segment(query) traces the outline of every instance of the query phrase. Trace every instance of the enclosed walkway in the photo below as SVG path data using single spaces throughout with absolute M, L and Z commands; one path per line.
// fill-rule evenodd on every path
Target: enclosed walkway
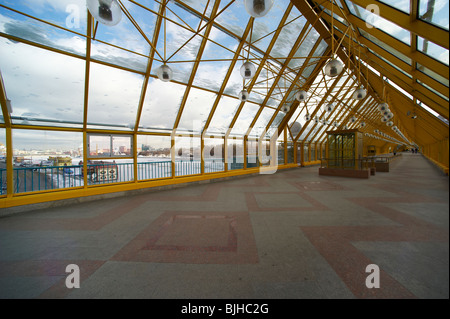
M 422 155 L 405 153 L 391 164 L 390 173 L 380 173 L 365 179 L 318 176 L 318 166 L 284 170 L 272 175 L 261 175 L 118 198 L 17 214 L 0 218 L 0 298 L 449 298 L 449 180 Z M 81 282 L 79 289 L 67 289 L 66 284 L 66 267 L 71 263 L 80 267 Z M 380 268 L 379 288 L 368 288 L 366 267 L 372 263 Z

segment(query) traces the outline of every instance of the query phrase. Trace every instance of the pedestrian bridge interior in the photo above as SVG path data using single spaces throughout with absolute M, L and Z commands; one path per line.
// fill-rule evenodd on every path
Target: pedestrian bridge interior
M 449 298 L 448 245 L 449 89 L 449 0 L 364 1 L 360 0 L 59 0 L 0 1 L 0 298 Z M 66 264 L 80 265 L 82 289 L 70 290 L 64 285 Z M 377 264 L 381 270 L 381 288 L 369 289 L 364 284 L 368 264 Z M 343 176 L 325 176 L 318 173 L 339 168 Z M 366 178 L 348 178 L 353 171 L 364 173 Z

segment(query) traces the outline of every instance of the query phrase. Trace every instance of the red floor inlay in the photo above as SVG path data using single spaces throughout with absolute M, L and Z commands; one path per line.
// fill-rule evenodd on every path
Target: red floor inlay
M 401 224 L 401 226 L 324 226 L 300 227 L 311 242 L 332 267 L 356 297 L 361 298 L 414 298 L 415 296 L 401 284 L 380 268 L 380 289 L 368 289 L 365 285 L 365 280 L 369 274 L 365 272 L 366 265 L 374 263 L 351 244 L 352 242 L 367 241 L 397 242 L 401 241 L 410 242 L 448 242 L 449 238 L 447 230 L 435 226 L 422 220 L 398 211 L 393 208 L 381 204 L 384 203 L 418 203 L 435 202 L 435 199 L 415 194 L 410 194 L 404 191 L 389 189 L 397 197 L 380 197 L 346 198 L 354 203 Z M 386 187 L 382 188 L 387 191 Z
M 115 255 L 111 260 L 126 261 L 158 262 L 231 264 L 258 263 L 257 251 L 250 220 L 247 212 L 180 212 L 165 212 Z

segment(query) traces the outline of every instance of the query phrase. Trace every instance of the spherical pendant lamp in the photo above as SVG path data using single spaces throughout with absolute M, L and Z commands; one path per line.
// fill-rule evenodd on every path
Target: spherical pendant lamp
M 172 80 L 173 74 L 172 70 L 171 69 L 168 65 L 164 64 L 158 68 L 156 72 L 158 77 L 161 81 L 168 82 Z
M 364 88 L 360 88 L 356 90 L 355 91 L 353 95 L 353 99 L 358 100 L 362 100 L 366 95 L 366 90 Z
M 244 0 L 244 2 L 245 8 L 249 15 L 256 18 L 262 17 L 266 15 L 271 9 L 273 5 L 274 1 L 275 0 Z
M 343 65 L 342 62 L 336 59 L 332 59 L 326 64 L 325 69 L 325 74 L 330 77 L 335 77 L 341 73 L 343 69 Z
M 285 104 L 281 107 L 281 112 L 285 113 L 289 112 L 290 108 L 290 106 Z
M 117 25 L 121 20 L 122 16 L 122 12 L 119 3 L 115 0 L 87 0 L 86 3 L 89 11 L 93 17 L 101 23 L 105 25 L 112 26 Z
M 295 98 L 300 102 L 302 102 L 306 100 L 307 98 L 307 92 L 303 90 L 298 91 L 295 95 Z
M 243 89 L 244 90 L 240 91 L 239 95 L 239 99 L 242 101 L 247 101 L 249 97 L 249 94 L 247 90 Z
M 334 104 L 332 103 L 328 103 L 325 108 L 325 111 L 328 112 L 332 112 L 334 108 Z
M 249 60 L 242 65 L 240 70 L 241 76 L 245 79 L 249 79 L 253 78 L 256 72 L 256 68 Z
M 387 103 L 381 103 L 380 105 L 379 103 L 378 109 L 380 112 L 384 112 L 384 111 L 389 109 L 389 107 Z

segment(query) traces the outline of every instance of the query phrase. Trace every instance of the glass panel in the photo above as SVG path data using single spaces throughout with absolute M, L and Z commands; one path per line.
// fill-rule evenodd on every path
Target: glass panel
M 173 21 L 166 20 L 166 28 L 162 27 L 159 34 L 159 40 L 157 46 L 157 50 L 159 53 L 159 59 L 166 59 L 173 72 L 173 80 L 188 83 L 194 64 L 194 60 L 196 59 L 203 37 L 206 28 L 203 28 L 199 34 L 195 35 L 195 32 L 201 20 L 193 15 L 188 16 L 189 27 L 174 14 L 176 14 L 182 18 L 186 18 L 186 11 L 177 5 L 168 3 L 174 13 L 168 10 L 165 15 Z M 152 74 L 156 75 L 156 70 L 163 63 L 154 61 L 152 69 Z M 179 25 L 173 22 L 179 23 Z
M 235 65 L 231 73 L 231 75 L 226 85 L 224 92 L 226 94 L 237 97 L 239 93 L 243 88 L 243 79 L 240 73 L 240 69 L 244 61 L 240 60 L 238 60 Z M 252 94 L 250 91 L 250 96 L 251 98 Z
M 201 172 L 201 147 L 200 138 L 186 137 L 175 137 L 175 176 L 191 175 L 200 174 Z
M 143 76 L 133 73 L 95 63 L 91 63 L 89 93 L 88 116 L 88 128 L 99 124 L 115 126 L 121 126 L 125 129 L 133 129 L 135 125 L 137 112 L 143 81 Z
M 417 82 L 425 87 L 429 90 L 433 92 L 434 93 L 447 101 L 449 101 L 449 98 L 446 96 L 437 91 L 431 87 L 427 85 L 419 80 L 416 80 Z
M 204 172 L 207 173 L 224 171 L 225 167 L 224 166 L 224 138 L 204 138 Z
M 266 97 L 268 92 L 273 85 L 275 79 L 277 75 L 274 70 L 274 66 L 270 62 L 266 62 L 266 64 L 259 74 L 254 86 L 250 93 L 249 100 L 258 103 L 262 103 Z M 273 98 L 269 98 L 266 104 L 274 106 L 277 104 Z M 242 84 L 242 78 L 241 81 Z
M 417 50 L 418 50 L 426 54 L 447 65 L 448 67 L 449 63 L 449 50 L 439 46 L 434 43 L 427 40 L 419 36 L 417 36 Z
M 228 166 L 228 170 L 243 169 L 244 167 L 244 141 L 241 139 L 233 138 L 229 138 L 228 140 L 227 138 L 228 160 L 227 158 Z
M 112 155 L 111 142 L 111 137 L 108 135 L 99 135 L 97 136 L 89 136 L 88 144 L 89 146 L 89 156 L 92 157 L 111 157 Z
M 310 27 L 308 33 L 294 55 L 294 57 L 306 57 L 310 55 L 312 49 L 316 43 L 316 41 L 321 37 L 318 33 L 314 28 Z M 289 67 L 294 68 L 298 68 L 302 66 L 305 60 L 306 59 L 297 59 L 290 60 Z M 320 50 L 327 48 L 319 45 L 314 54 L 315 56 L 322 55 L 323 50 L 319 55 Z M 302 76 L 305 76 L 304 72 Z
M 202 14 L 205 12 L 205 15 L 209 17 L 211 14 L 211 13 L 214 3 L 213 1 L 203 0 L 181 0 L 181 1 L 189 6 L 193 9 L 197 11 Z M 206 6 L 208 3 L 208 7 L 207 9 Z M 206 13 L 205 10 L 205 8 L 206 9 Z
M 112 147 L 114 154 L 114 156 L 133 156 L 132 141 L 133 137 L 129 136 L 112 136 Z
M 227 29 L 232 33 L 241 38 L 250 17 L 246 11 L 244 5 L 243 1 L 234 1 L 231 5 L 218 16 L 216 17 L 215 22 L 219 23 L 223 27 Z M 221 1 L 218 12 L 220 12 L 224 7 L 228 5 L 231 1 L 227 0 L 225 1 Z
M 418 70 L 426 74 L 437 81 L 447 86 L 448 88 L 449 84 L 449 79 L 441 76 L 433 71 L 417 63 L 416 66 L 417 70 Z
M 19 193 L 40 191 L 76 187 L 84 186 L 82 172 L 83 138 L 82 133 L 74 132 L 43 131 L 39 130 L 22 130 L 12 129 L 13 151 L 13 158 L 14 170 L 13 174 L 14 188 L 14 193 Z
M 224 61 L 210 61 L 200 62 L 199 66 L 197 70 L 193 84 L 194 85 L 212 90 L 219 91 L 231 63 L 234 53 L 208 40 L 201 60 L 226 60 Z M 228 48 L 235 49 L 239 43 L 233 38 L 216 28 L 212 28 L 210 35 L 210 38 Z
M 265 107 L 262 111 L 249 134 L 251 136 L 256 136 L 258 137 L 263 134 L 271 118 L 275 112 L 275 110 L 271 108 Z M 267 132 L 264 136 L 268 136 Z
M 212 107 L 216 99 L 217 95 L 213 93 L 195 88 L 191 88 L 185 106 L 184 106 L 180 121 L 178 126 L 177 131 L 185 131 L 198 133 L 202 131 L 210 113 Z
M 362 29 L 358 29 L 362 35 L 370 41 L 374 43 L 387 51 L 403 61 L 411 65 L 412 61 L 411 59 L 397 50 L 388 45 L 381 41 L 377 38 L 373 36 L 369 33 Z
M 270 13 L 263 17 L 254 20 L 252 35 L 252 44 L 263 51 L 266 51 L 274 34 L 274 31 L 278 28 L 280 23 L 283 16 L 286 12 L 290 1 L 288 0 L 278 0 L 273 2 L 274 3 Z M 244 8 L 242 8 L 244 13 L 248 15 Z M 239 3 L 243 4 L 243 1 L 239 1 Z M 289 18 L 286 22 L 290 22 Z M 237 20 L 240 21 L 245 21 L 243 20 Z M 292 42 L 291 45 L 292 48 Z
M 278 128 L 280 124 L 284 117 L 285 117 L 286 113 L 279 111 L 278 112 L 275 117 L 275 118 L 270 125 L 269 130 L 268 128 L 267 136 L 271 136 L 270 137 L 274 134 L 277 134 Z
M 303 147 L 303 160 L 304 162 L 308 162 L 310 161 L 309 156 L 309 144 L 305 143 Z
M 374 14 L 359 6 L 355 4 L 350 1 L 346 0 L 347 5 L 351 13 L 355 15 L 364 21 L 370 24 L 391 36 L 392 36 L 410 46 L 410 32 L 395 24 L 390 21 L 385 19 L 378 15 Z
M 370 52 L 394 68 L 399 71 L 406 76 L 411 79 L 412 79 L 412 76 L 408 73 L 407 73 L 402 69 L 390 61 L 386 59 L 380 55 L 378 54 L 374 51 L 370 49 L 368 49 Z
M 315 144 L 310 144 L 310 161 L 315 161 L 316 159 L 316 149 Z
M 157 131 L 164 129 L 173 129 L 174 123 L 183 97 L 186 90 L 186 86 L 170 82 L 164 82 L 157 79 L 150 78 L 148 84 L 140 121 L 140 128 Z
M 0 38 L 0 48 L 2 55 L 0 66 L 5 84 L 6 94 L 11 101 L 13 113 L 13 123 L 21 124 L 25 121 L 31 125 L 43 125 L 39 122 L 34 122 L 33 119 L 48 120 L 56 120 L 51 126 L 70 126 L 64 122 L 79 122 L 76 126 L 81 127 L 83 119 L 85 64 L 83 60 L 55 53 L 17 42 L 10 41 L 4 38 Z
M 271 52 L 271 56 L 277 58 L 283 58 L 288 56 L 293 46 L 302 30 L 305 26 L 307 21 L 303 16 L 300 16 L 300 12 L 294 6 L 290 13 L 286 23 L 282 29 L 276 40 L 275 44 Z M 306 39 L 297 51 L 300 51 L 300 48 L 307 44 Z M 278 62 L 284 63 L 286 59 L 277 59 Z M 294 60 L 290 63 L 296 61 L 301 64 L 299 60 Z M 306 56 L 304 55 L 296 55 L 297 56 Z
M 408 14 L 410 14 L 410 0 L 401 0 L 395 1 L 389 0 L 377 0 L 389 6 L 391 6 Z
M 232 98 L 226 96 L 222 96 L 211 120 L 209 127 L 207 131 L 208 133 L 215 134 L 219 133 L 224 134 L 226 133 L 232 120 L 236 113 L 241 102 L 238 99 Z
M 244 135 L 247 131 L 256 114 L 260 108 L 259 105 L 253 103 L 247 102 L 246 102 L 243 107 L 231 131 L 231 135 Z
M 171 153 L 171 136 L 137 135 L 138 167 L 138 180 L 156 179 L 163 178 L 169 178 L 172 176 Z
M 278 165 L 284 165 L 285 163 L 285 147 L 284 134 L 282 131 L 281 133 L 277 140 L 277 151 Z
M 11 35 L 37 43 L 80 55 L 85 56 L 86 52 L 86 39 L 81 35 L 57 28 L 44 23 L 24 16 L 4 8 L 0 6 L 0 31 L 5 33 Z M 22 1 L 7 1 L 6 5 L 12 8 L 36 17 L 81 34 L 86 34 L 86 26 L 85 1 L 81 0 L 68 1 L 41 1 L 26 0 Z
M 259 149 L 259 141 L 256 139 L 249 139 L 247 143 L 247 168 L 251 168 L 258 167 L 259 165 L 259 159 L 258 155 Z
M 294 163 L 294 154 L 295 150 L 294 147 L 294 143 L 290 142 L 288 142 L 287 145 L 287 163 Z
M 126 16 L 124 14 L 119 24 L 113 28 L 102 24 L 98 25 L 95 38 L 91 45 L 91 56 L 94 60 L 98 60 L 140 71 L 145 72 L 148 64 L 148 58 L 146 58 L 150 52 L 150 45 Z M 148 39 L 152 39 L 156 20 L 156 15 L 135 5 L 128 1 L 122 3 L 132 15 L 136 22 L 141 26 L 142 30 L 146 35 Z M 112 44 L 118 47 L 111 46 L 107 44 Z M 133 52 L 139 53 L 140 55 L 132 53 Z M 120 32 L 116 31 L 120 28 Z M 95 40 L 101 40 L 101 42 Z
M 445 29 L 449 30 L 449 0 L 419 0 L 419 19 L 426 21 Z

